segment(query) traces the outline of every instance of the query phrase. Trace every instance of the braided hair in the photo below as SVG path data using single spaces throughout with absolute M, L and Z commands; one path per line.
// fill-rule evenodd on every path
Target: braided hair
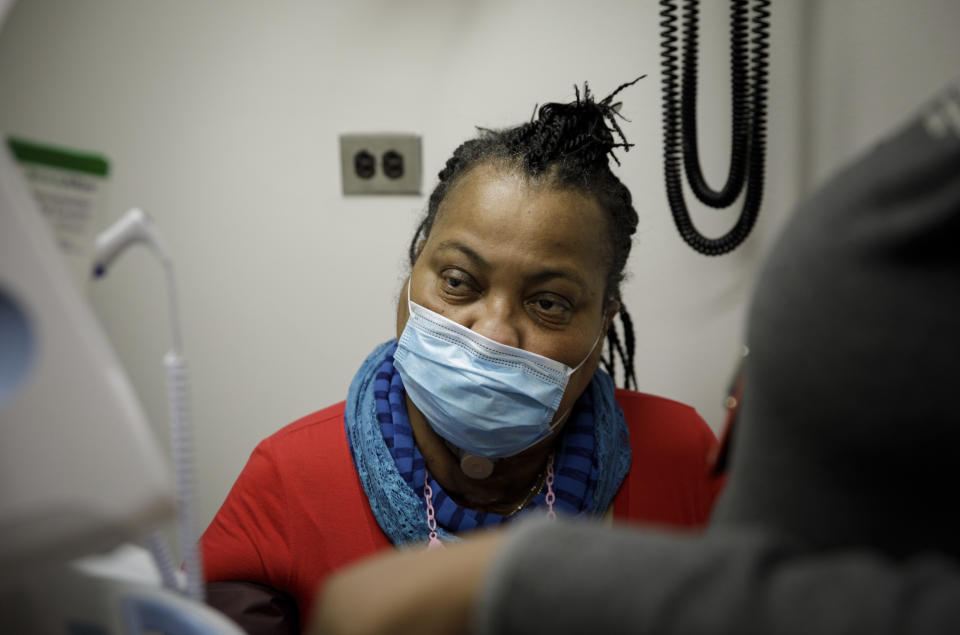
M 611 172 L 608 156 L 620 165 L 613 151 L 616 147 L 628 151 L 632 144 L 628 143 L 617 121 L 619 105 L 612 100 L 621 90 L 636 83 L 642 76 L 620 86 L 605 98 L 595 101 L 586 82 L 582 92 L 575 86 L 575 101 L 566 104 L 548 103 L 540 107 L 530 122 L 502 130 L 478 129 L 479 135 L 459 146 L 439 174 L 439 182 L 430 196 L 426 213 L 419 224 L 410 243 L 408 255 L 412 267 L 416 260 L 421 242 L 428 238 L 441 204 L 461 176 L 481 163 L 497 163 L 520 171 L 528 177 L 547 180 L 551 185 L 574 189 L 594 198 L 607 215 L 611 262 L 607 276 L 604 298 L 606 302 L 613 300 L 620 302 L 619 314 L 623 332 L 622 340 L 614 322 L 607 331 L 607 353 L 600 361 L 616 383 L 616 357 L 620 359 L 626 387 L 637 388 L 634 367 L 635 338 L 631 319 L 621 300 L 620 288 L 638 220 L 629 189 Z

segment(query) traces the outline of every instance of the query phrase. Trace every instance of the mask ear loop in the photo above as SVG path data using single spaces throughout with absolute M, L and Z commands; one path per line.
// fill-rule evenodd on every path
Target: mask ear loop
M 602 326 L 600 331 L 591 348 L 581 362 L 567 371 L 567 375 L 568 379 L 582 367 L 594 352 L 598 343 L 601 341 L 605 330 Z M 549 436 L 566 421 L 573 409 L 572 404 L 561 416 L 557 418 L 555 422 L 551 424 L 549 433 L 545 436 Z M 526 448 L 508 456 L 513 456 L 528 449 L 541 441 L 537 441 Z M 606 310 L 604 310 L 601 320 L 601 324 L 605 323 L 606 315 Z M 510 458 L 508 457 L 499 457 L 502 458 Z
M 601 328 L 591 348 L 581 362 L 577 366 L 572 368 L 568 371 L 567 376 L 570 377 L 582 367 L 594 352 L 599 342 L 601 341 L 606 329 L 603 326 L 606 320 L 606 310 L 605 308 L 601 318 Z

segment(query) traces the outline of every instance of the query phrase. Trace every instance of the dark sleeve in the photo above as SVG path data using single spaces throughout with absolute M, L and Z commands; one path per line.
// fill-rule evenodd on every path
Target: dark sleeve
M 512 533 L 506 548 L 498 557 L 481 598 L 476 625 L 480 635 L 546 632 L 556 635 L 592 632 L 646 634 L 764 634 L 943 634 L 960 632 L 960 570 L 954 560 L 934 554 L 895 563 L 870 551 L 851 550 L 810 556 L 772 536 L 743 530 L 731 533 L 716 531 L 697 536 L 612 529 L 585 523 L 528 523 Z
M 300 633 L 299 613 L 295 600 L 290 596 L 265 585 L 249 582 L 222 581 L 209 583 L 205 587 L 207 604 L 216 609 L 234 621 L 249 635 L 296 635 Z

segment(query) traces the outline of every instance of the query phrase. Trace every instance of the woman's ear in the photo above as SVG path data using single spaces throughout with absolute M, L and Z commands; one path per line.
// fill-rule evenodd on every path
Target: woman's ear
M 419 259 L 420 256 L 425 245 L 426 239 L 420 239 L 417 243 L 414 252 L 414 262 Z
M 408 287 L 413 276 L 409 275 L 401 288 L 401 292 L 397 300 L 396 338 L 399 340 L 409 317 L 409 312 L 407 300 L 408 296 Z
M 621 308 L 621 303 L 615 299 L 611 299 L 607 301 L 603 329 L 604 338 L 613 320 Z

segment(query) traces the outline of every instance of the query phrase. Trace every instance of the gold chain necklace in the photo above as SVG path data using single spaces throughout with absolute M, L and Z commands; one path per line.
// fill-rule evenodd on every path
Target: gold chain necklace
M 535 480 L 532 487 L 518 506 L 503 516 L 508 518 L 516 514 L 526 507 L 543 489 L 546 479 L 548 468 L 552 464 L 553 458 L 552 453 L 548 459 L 548 463 L 540 473 Z

